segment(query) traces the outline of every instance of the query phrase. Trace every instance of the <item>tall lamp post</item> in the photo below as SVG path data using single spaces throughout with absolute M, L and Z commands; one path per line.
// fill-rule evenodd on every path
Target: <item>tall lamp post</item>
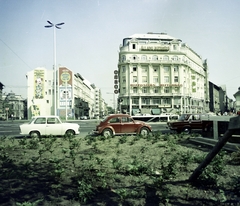
M 57 95 L 56 90 L 56 63 L 57 65 L 56 60 L 56 27 L 57 29 L 61 29 L 61 27 L 60 26 L 64 24 L 64 22 L 56 24 L 51 23 L 53 22 L 47 21 L 49 24 L 50 25 L 46 25 L 45 28 L 49 28 L 53 27 L 53 31 L 54 47 L 54 80 L 53 78 L 54 84 L 54 115 L 56 115 L 56 108 L 57 108 L 56 104 L 57 100 L 56 95 Z

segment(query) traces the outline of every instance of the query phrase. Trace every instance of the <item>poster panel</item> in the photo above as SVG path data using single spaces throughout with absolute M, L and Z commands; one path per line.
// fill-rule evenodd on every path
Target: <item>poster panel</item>
M 34 98 L 37 99 L 43 99 L 44 97 L 44 81 L 45 83 L 44 76 L 44 70 L 34 70 Z
M 62 108 L 67 106 L 69 108 L 71 107 L 72 99 L 72 71 L 64 67 L 60 67 L 59 70 L 59 107 Z

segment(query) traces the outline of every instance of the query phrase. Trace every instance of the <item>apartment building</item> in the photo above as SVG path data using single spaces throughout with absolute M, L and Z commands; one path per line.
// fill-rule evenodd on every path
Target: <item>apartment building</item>
M 103 101 L 101 97 L 101 91 L 83 77 L 78 73 L 74 74 L 71 70 L 65 67 L 59 67 L 56 73 L 56 92 L 54 92 L 54 71 L 41 67 L 39 67 L 27 73 L 28 95 L 27 101 L 28 109 L 28 118 L 38 115 L 51 115 L 55 114 L 55 109 L 57 115 L 64 119 L 78 119 L 82 116 L 85 116 L 89 118 L 99 118 L 100 114 L 99 109 L 100 101 Z
M 207 60 L 203 61 L 200 55 L 199 55 L 186 44 L 179 39 L 172 37 L 165 33 L 149 33 L 145 34 L 135 34 L 129 37 L 123 39 L 123 43 L 120 46 L 118 66 L 119 88 L 119 99 L 121 112 L 133 115 L 138 113 L 149 114 L 159 114 L 163 112 L 202 112 L 209 109 L 208 71 Z

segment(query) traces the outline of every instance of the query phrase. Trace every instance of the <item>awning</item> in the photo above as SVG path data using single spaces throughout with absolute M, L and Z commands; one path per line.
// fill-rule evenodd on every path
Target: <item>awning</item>
M 161 113 L 161 109 L 159 108 L 153 108 L 155 109 L 151 109 L 152 116 L 153 115 L 160 115 Z
M 132 109 L 132 115 L 139 114 L 140 113 L 140 109 Z

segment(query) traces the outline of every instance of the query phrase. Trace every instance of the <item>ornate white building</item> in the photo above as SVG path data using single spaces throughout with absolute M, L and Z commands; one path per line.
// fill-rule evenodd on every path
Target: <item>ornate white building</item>
M 133 115 L 137 113 L 153 114 L 157 114 L 168 111 L 169 112 L 173 111 L 181 113 L 186 112 L 203 112 L 208 106 L 209 101 L 208 74 L 207 62 L 202 60 L 200 56 L 179 39 L 170 36 L 165 33 L 148 33 L 146 34 L 135 34 L 129 37 L 123 39 L 123 43 L 120 47 L 118 66 L 119 90 L 119 107 L 121 112 Z

